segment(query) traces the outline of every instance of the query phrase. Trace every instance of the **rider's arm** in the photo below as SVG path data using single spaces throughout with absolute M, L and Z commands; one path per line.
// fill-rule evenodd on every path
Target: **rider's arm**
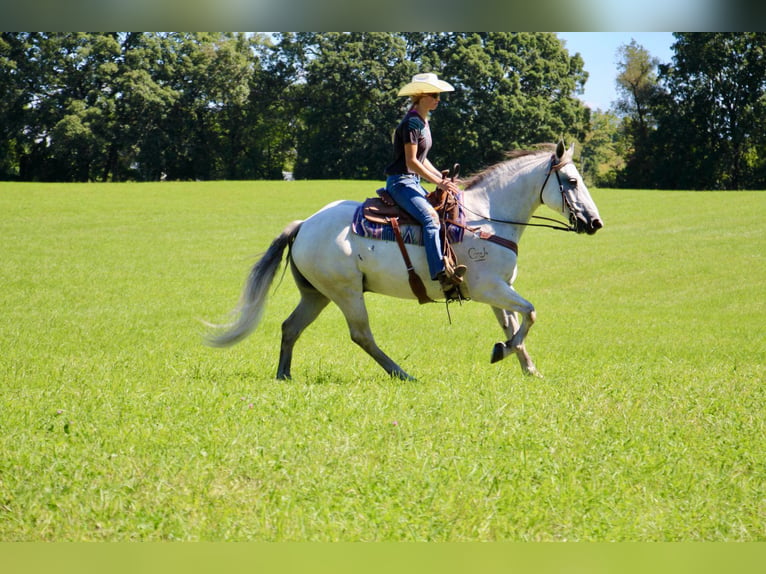
M 409 171 L 416 173 L 429 182 L 443 187 L 448 185 L 449 182 L 444 182 L 441 174 L 426 157 L 422 163 L 417 158 L 417 144 L 405 143 L 404 147 L 406 164 Z

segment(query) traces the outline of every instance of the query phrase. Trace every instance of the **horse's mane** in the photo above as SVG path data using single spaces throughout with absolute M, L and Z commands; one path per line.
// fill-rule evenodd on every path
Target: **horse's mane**
M 466 190 L 477 185 L 483 181 L 490 175 L 502 168 L 508 168 L 519 159 L 531 156 L 535 156 L 549 155 L 555 152 L 556 148 L 556 144 L 545 143 L 539 144 L 529 149 L 521 149 L 508 151 L 504 154 L 507 159 L 487 167 L 462 182 Z

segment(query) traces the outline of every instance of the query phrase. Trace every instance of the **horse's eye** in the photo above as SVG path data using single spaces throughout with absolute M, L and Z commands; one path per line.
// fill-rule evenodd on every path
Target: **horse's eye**
M 577 178 L 571 178 L 570 177 L 569 182 L 572 186 L 577 186 L 578 180 L 577 182 Z

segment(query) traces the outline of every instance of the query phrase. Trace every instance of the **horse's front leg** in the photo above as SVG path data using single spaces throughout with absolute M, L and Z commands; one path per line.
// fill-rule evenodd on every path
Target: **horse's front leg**
M 496 362 L 505 358 L 512 353 L 516 355 L 525 374 L 540 376 L 525 347 L 525 339 L 536 318 L 534 306 L 515 291 L 509 282 L 500 277 L 486 279 L 471 286 L 471 293 L 473 301 L 487 303 L 492 307 L 498 320 L 506 335 L 507 341 L 496 344 L 492 353 L 491 362 Z
M 491 362 L 495 363 L 505 358 L 511 353 L 515 353 L 525 374 L 536 376 L 541 376 L 537 370 L 526 349 L 524 342 L 529 329 L 535 320 L 535 313 L 534 308 L 520 324 L 515 312 L 504 309 L 492 307 L 497 319 L 507 338 L 506 342 L 495 343 L 492 353 Z

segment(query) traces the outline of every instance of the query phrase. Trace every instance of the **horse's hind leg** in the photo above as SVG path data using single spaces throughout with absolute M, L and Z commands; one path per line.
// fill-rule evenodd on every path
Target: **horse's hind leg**
M 307 326 L 313 322 L 330 301 L 327 297 L 313 289 L 301 289 L 301 300 L 293 312 L 282 324 L 282 336 L 279 363 L 277 373 L 277 379 L 291 379 L 291 366 L 293 350 L 295 343 Z
M 375 341 L 369 324 L 369 320 L 363 294 L 361 289 L 358 293 L 354 293 L 340 300 L 335 300 L 345 317 L 349 328 L 351 339 L 371 356 L 390 375 L 405 380 L 415 380 L 403 370 L 379 348 Z
M 540 376 L 525 347 L 524 340 L 534 318 L 534 312 L 531 313 L 530 320 L 521 325 L 515 312 L 495 307 L 492 307 L 497 319 L 507 338 L 506 343 L 497 343 L 493 349 L 491 360 L 492 364 L 507 357 L 510 353 L 515 353 L 525 374 Z

